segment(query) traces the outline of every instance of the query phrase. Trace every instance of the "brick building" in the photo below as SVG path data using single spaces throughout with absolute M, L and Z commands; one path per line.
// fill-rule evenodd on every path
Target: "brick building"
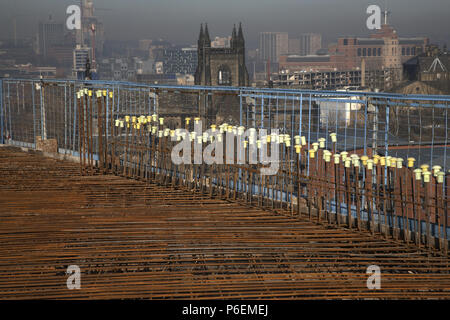
M 364 59 L 366 70 L 401 69 L 402 64 L 414 56 L 424 51 L 425 47 L 429 44 L 428 38 L 400 38 L 392 27 L 388 24 L 384 24 L 381 29 L 367 38 L 351 37 L 343 37 L 339 38 L 337 44 L 330 46 L 328 55 L 312 55 L 306 56 L 284 55 L 279 57 L 279 66 L 280 70 L 300 71 L 327 71 L 356 70 L 360 69 Z

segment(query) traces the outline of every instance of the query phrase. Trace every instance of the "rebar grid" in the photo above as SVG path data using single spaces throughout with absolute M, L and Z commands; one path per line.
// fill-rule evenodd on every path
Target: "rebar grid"
M 289 210 L 278 210 L 279 214 L 251 205 L 213 198 L 206 194 L 158 184 L 96 173 L 91 176 L 79 174 L 79 165 L 44 157 L 33 151 L 26 153 L 12 147 L 0 147 L 0 213 L 2 220 L 0 236 L 0 298 L 5 299 L 59 299 L 63 298 L 86 299 L 135 298 L 170 299 L 371 299 L 448 299 L 450 285 L 449 258 L 378 236 L 312 221 L 302 216 L 294 218 Z M 367 290 L 367 266 L 376 264 L 382 269 L 381 290 Z M 74 263 L 81 268 L 81 290 L 68 290 L 66 268 Z

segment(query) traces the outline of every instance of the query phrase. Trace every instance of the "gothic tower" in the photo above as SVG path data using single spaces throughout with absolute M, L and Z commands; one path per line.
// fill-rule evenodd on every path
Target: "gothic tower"
M 230 47 L 226 48 L 212 48 L 209 32 L 207 23 L 204 30 L 202 24 L 198 41 L 198 63 L 195 75 L 195 84 L 209 86 L 248 86 L 249 82 L 248 72 L 245 63 L 245 43 L 241 24 L 239 24 L 239 30 L 234 26 L 230 43 Z

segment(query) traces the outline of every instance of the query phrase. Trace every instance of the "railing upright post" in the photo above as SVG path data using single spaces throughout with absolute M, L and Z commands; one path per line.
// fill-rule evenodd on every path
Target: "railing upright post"
M 35 103 L 35 89 L 34 82 L 31 82 L 32 99 L 33 117 L 33 140 L 36 150 L 36 120 Z
M 0 79 L 0 135 L 0 143 L 3 144 L 5 143 L 4 138 L 4 117 L 3 98 L 3 81 L 4 80 Z
M 8 110 L 9 126 L 8 135 L 8 139 L 13 139 L 12 129 L 11 112 L 11 106 L 10 89 L 10 84 L 8 81 L 8 90 L 7 94 L 8 104 Z
M 67 116 L 68 112 L 67 99 L 67 83 L 65 83 L 64 86 L 64 147 L 67 151 L 67 135 L 68 137 L 67 130 Z
M 240 107 L 240 118 L 239 122 L 240 126 L 244 125 L 242 123 L 243 119 L 242 121 L 243 115 L 243 105 L 242 94 L 242 90 L 239 90 Z
M 312 94 L 310 94 L 309 97 L 309 106 L 308 125 L 308 142 L 309 148 L 311 145 L 311 115 L 312 109 L 311 111 L 312 105 Z M 307 174 L 309 177 L 310 171 L 310 157 L 308 152 L 307 165 Z
M 243 126 L 243 94 L 242 90 L 239 90 L 240 109 L 240 113 L 239 126 Z M 240 182 L 239 185 L 239 191 L 242 190 L 243 186 L 242 187 L 243 179 L 242 170 L 240 167 L 238 170 L 238 181 Z M 237 143 L 241 142 L 240 141 L 240 139 L 236 139 Z M 212 174 L 211 176 L 211 186 L 212 184 Z M 211 188 L 211 196 L 212 194 L 212 186 Z M 239 150 L 239 147 L 237 147 L 237 150 Z
M 73 119 L 73 131 L 72 148 L 72 152 L 73 156 L 76 151 L 75 147 L 77 127 L 76 125 L 77 123 L 77 116 L 78 100 L 76 95 L 77 95 L 76 85 L 74 83 L 73 90 L 73 97 L 74 105 L 73 110 L 74 114 Z M 78 139 L 80 142 L 80 127 L 78 127 Z
M 44 96 L 44 85 L 42 81 L 41 80 L 40 95 L 40 104 L 41 122 L 41 138 L 42 140 L 46 140 L 45 118 Z
M 365 107 L 364 122 L 364 155 L 367 155 L 367 133 L 368 115 L 368 97 L 366 97 Z
M 389 150 L 388 145 L 389 137 L 388 138 L 389 131 L 389 120 L 390 108 L 389 101 L 390 100 L 386 99 L 386 109 L 385 136 L 385 142 L 384 140 L 385 146 L 385 155 L 383 156 L 388 157 L 389 155 Z M 387 172 L 388 174 L 387 166 L 384 166 L 385 176 L 384 186 L 385 185 L 387 185 Z

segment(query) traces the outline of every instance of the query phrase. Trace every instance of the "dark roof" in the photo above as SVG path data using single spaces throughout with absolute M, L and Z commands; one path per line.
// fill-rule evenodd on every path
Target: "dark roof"
M 404 63 L 405 66 L 412 66 L 417 65 L 419 60 L 417 59 L 420 59 L 416 56 L 417 57 L 414 57 L 410 59 L 405 62 Z
M 447 70 L 447 72 L 450 72 L 450 54 L 443 54 L 436 56 L 427 56 L 423 53 L 422 55 L 414 57 L 408 60 L 403 64 L 406 66 L 418 66 L 420 67 L 420 71 L 424 72 L 429 70 L 436 58 L 440 59 L 439 60 L 442 64 Z M 437 65 L 437 70 L 442 72 L 439 65 L 438 67 Z
M 139 74 L 137 75 L 138 79 L 150 81 L 157 80 L 176 80 L 176 74 Z
M 384 45 L 384 40 L 380 39 L 364 38 L 358 38 L 357 40 L 357 44 L 360 45 Z
M 329 62 L 330 60 L 330 56 L 326 55 L 321 55 L 323 56 L 288 56 L 286 60 L 286 62 Z
M 399 42 L 400 45 L 405 44 L 412 44 L 423 45 L 425 41 L 425 38 L 401 38 L 400 37 Z
M 423 72 L 424 71 L 428 71 L 432 65 L 436 58 L 439 58 L 439 61 L 443 64 L 447 71 L 448 72 L 450 72 L 450 55 L 446 54 L 430 57 L 418 57 L 419 61 L 418 62 L 420 66 L 420 70 Z M 439 71 L 443 72 L 442 71 L 439 66 L 437 67 Z

